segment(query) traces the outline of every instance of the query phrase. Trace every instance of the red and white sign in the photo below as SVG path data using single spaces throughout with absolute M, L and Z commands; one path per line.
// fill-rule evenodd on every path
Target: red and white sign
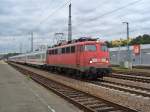
M 140 45 L 134 45 L 133 47 L 133 51 L 135 55 L 139 55 L 140 53 Z

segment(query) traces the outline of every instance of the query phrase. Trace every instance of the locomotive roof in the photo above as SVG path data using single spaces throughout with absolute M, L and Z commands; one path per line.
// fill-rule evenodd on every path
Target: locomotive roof
M 91 44 L 96 44 L 97 42 L 102 43 L 104 42 L 96 41 L 81 41 L 83 42 L 78 42 L 67 44 L 54 47 L 50 48 L 48 48 L 48 50 L 58 48 L 66 47 L 71 46 L 78 45 Z

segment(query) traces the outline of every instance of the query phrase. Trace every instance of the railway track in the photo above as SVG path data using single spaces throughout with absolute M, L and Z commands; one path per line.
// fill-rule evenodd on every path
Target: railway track
M 126 84 L 122 84 L 120 83 L 107 81 L 103 80 L 99 80 L 99 79 L 96 81 L 90 81 L 78 79 L 78 80 L 92 83 L 100 86 L 112 89 L 121 91 L 131 93 L 129 94 L 134 94 L 138 96 L 149 97 L 150 97 L 150 95 L 149 92 L 150 94 L 150 89 L 146 88 L 139 87 L 137 86 L 133 86 Z M 70 78 L 68 75 L 65 75 L 65 77 L 69 77 Z M 71 77 L 71 78 L 76 79 L 75 77 Z M 45 71 L 46 71 L 48 70 L 43 70 Z M 57 72 L 56 75 L 58 75 Z M 40 69 L 42 70 L 44 69 Z
M 148 77 L 150 77 L 150 73 L 146 72 L 148 73 L 144 72 L 126 72 L 116 71 L 112 71 L 117 74 L 122 74 L 135 76 Z
M 150 77 L 137 76 L 133 75 L 135 76 L 130 75 L 120 74 L 112 73 L 112 74 L 105 76 L 108 77 L 109 77 L 121 79 L 135 81 L 137 81 L 145 83 L 150 83 Z
M 107 101 L 103 99 L 98 98 L 87 93 L 83 92 L 77 90 L 61 84 L 53 81 L 45 77 L 32 72 L 25 69 L 21 68 L 18 66 L 13 65 L 14 67 L 22 73 L 28 75 L 35 81 L 49 89 L 60 96 L 61 96 L 70 102 L 77 106 L 85 112 L 137 112 L 137 111 L 130 109 L 126 107 L 121 106 L 117 104 Z
M 103 80 L 104 81 L 92 81 L 90 82 L 100 86 L 108 88 L 117 90 L 130 93 L 130 94 L 134 94 L 140 96 L 146 97 L 150 97 L 150 89 L 140 87 L 134 86 L 130 86 L 126 84 L 122 84 L 114 82 L 107 81 Z

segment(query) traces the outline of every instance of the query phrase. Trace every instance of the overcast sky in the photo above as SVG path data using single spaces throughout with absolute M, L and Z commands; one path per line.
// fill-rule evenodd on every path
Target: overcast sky
M 30 49 L 30 32 L 34 31 L 34 47 L 36 48 L 39 44 L 43 44 L 47 43 L 49 45 L 53 43 L 54 33 L 59 32 L 63 32 L 66 36 L 67 39 L 68 12 L 68 8 L 69 2 L 66 0 L 0 0 L 0 52 L 10 52 L 19 51 L 21 46 L 24 52 Z M 104 40 L 112 40 L 122 38 L 126 38 L 126 25 L 121 23 L 124 21 L 128 21 L 130 24 L 130 37 L 136 37 L 137 35 L 148 34 L 150 33 L 150 0 L 92 0 L 72 0 L 72 18 L 73 38 L 78 38 L 83 36 L 87 36 L 98 37 Z

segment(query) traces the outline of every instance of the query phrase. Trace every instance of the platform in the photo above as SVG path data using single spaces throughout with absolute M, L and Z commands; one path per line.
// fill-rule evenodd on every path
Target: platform
M 73 105 L 69 103 L 60 97 L 51 92 L 35 82 L 23 75 L 14 69 L 4 62 L 2 61 L 0 61 L 0 112 L 83 112 L 81 111 Z

